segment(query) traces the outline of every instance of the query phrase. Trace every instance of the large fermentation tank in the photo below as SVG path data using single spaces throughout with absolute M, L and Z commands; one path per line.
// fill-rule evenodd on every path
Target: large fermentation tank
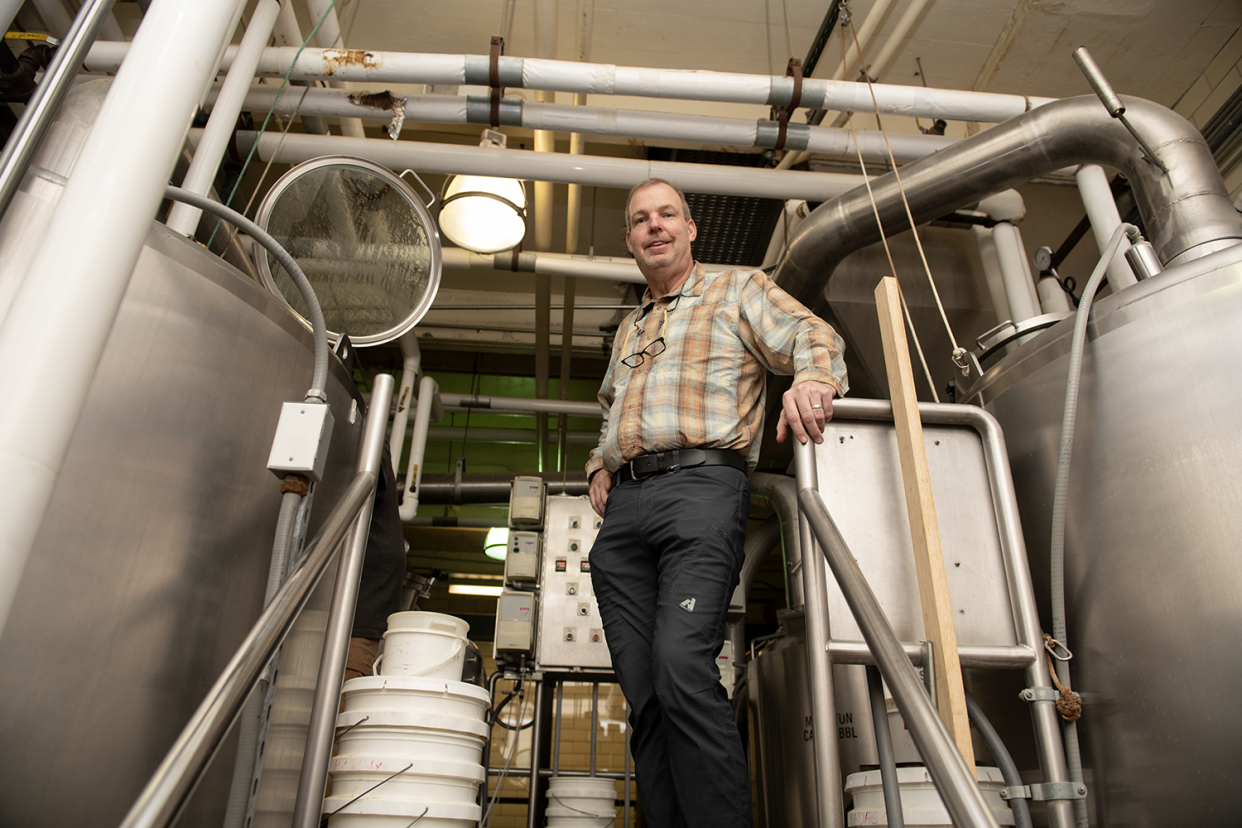
M 1079 727 L 1095 826 L 1233 825 L 1242 811 L 1242 788 L 1236 784 L 1242 713 L 1237 701 L 1242 662 L 1235 640 L 1242 625 L 1242 438 L 1242 389 L 1237 365 L 1242 343 L 1242 250 L 1236 247 L 1181 266 L 1096 303 L 1086 345 L 1070 482 L 1066 534 L 1066 591 L 1072 674 L 1085 706 Z M 1066 320 L 1015 350 L 990 369 L 968 393 L 968 401 L 985 406 L 1003 425 L 1044 623 L 1050 624 L 1046 602 L 1051 511 L 1073 320 Z
M 0 644 L 0 826 L 118 825 L 261 611 L 280 497 L 279 480 L 265 467 L 282 402 L 302 400 L 312 378 L 311 333 L 274 298 L 200 246 L 157 226 L 151 230 L 102 357 Z M 340 362 L 332 358 L 327 390 L 335 424 L 325 480 L 315 491 L 310 531 L 315 530 L 353 477 L 363 422 L 358 391 Z M 221 825 L 236 751 L 231 740 L 223 747 L 180 825 Z M 308 660 L 285 653 L 282 676 L 297 668 L 314 679 L 322 630 Z M 312 600 L 309 616 L 331 591 L 332 568 Z M 39 405 L 39 388 L 7 389 Z

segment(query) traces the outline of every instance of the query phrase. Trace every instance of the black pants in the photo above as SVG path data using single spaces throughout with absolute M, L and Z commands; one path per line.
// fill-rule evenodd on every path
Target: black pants
M 723 644 L 727 607 L 741 570 L 750 485 L 745 473 L 722 465 L 687 469 L 624 483 L 611 489 L 604 522 L 590 554 L 592 577 L 617 678 L 631 708 L 629 720 L 640 798 L 647 823 L 652 828 L 747 828 L 752 825 L 749 776 L 740 739 L 715 660 Z

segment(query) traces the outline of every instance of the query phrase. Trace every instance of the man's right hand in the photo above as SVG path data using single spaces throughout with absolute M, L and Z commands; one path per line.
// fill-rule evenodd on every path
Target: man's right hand
M 592 475 L 589 490 L 589 496 L 592 507 L 602 518 L 605 514 L 608 496 L 613 484 L 612 475 L 605 469 L 601 469 Z

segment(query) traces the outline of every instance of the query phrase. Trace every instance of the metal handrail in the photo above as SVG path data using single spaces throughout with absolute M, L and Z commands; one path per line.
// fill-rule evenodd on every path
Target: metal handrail
M 877 600 L 817 490 L 803 486 L 798 493 L 799 506 L 823 552 L 850 609 L 899 708 L 936 787 L 954 823 L 960 826 L 997 828 L 997 824 L 980 792 L 972 769 L 968 768 L 931 701 Z M 815 466 L 815 445 L 809 441 L 804 444 L 795 443 L 795 456 L 799 469 Z
M 4 212 L 18 189 L 33 157 L 58 110 L 61 103 L 69 91 L 81 65 L 112 8 L 114 0 L 91 0 L 82 6 L 44 75 L 42 81 L 31 96 L 22 115 L 0 157 L 0 213 Z
M 284 640 L 361 510 L 370 505 L 379 476 L 360 462 L 362 467 L 324 522 L 318 534 L 309 542 L 303 564 L 289 576 L 271 601 L 181 733 L 126 816 L 121 828 L 165 828 L 179 816 L 200 778 L 220 746 L 262 672 Z M 388 400 L 384 401 L 367 416 L 366 435 L 377 429 L 381 435 L 387 423 Z M 387 389 L 391 396 L 391 377 Z

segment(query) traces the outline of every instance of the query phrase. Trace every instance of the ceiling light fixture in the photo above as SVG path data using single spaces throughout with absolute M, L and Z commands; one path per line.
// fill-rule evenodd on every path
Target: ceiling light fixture
M 485 542 L 484 554 L 489 557 L 501 561 L 505 560 L 508 546 L 509 532 L 508 528 L 494 527 L 488 531 Z
M 494 253 L 515 248 L 522 240 L 526 231 L 526 195 L 523 182 L 516 179 L 466 175 L 449 177 L 442 195 L 438 225 L 444 236 L 458 246 L 477 253 Z M 507 137 L 498 131 L 486 129 L 479 146 L 503 149 L 507 144 Z

